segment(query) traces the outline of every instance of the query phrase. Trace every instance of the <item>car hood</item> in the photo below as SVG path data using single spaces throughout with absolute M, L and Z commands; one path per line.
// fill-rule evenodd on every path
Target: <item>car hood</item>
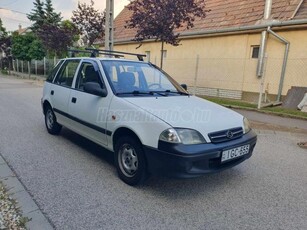
M 125 98 L 125 100 L 138 107 L 157 117 L 175 128 L 187 128 L 199 131 L 205 138 L 208 142 L 209 140 L 207 133 L 224 130 L 237 127 L 243 127 L 243 116 L 229 109 L 206 100 L 193 96 L 169 96 L 167 97 L 133 97 Z

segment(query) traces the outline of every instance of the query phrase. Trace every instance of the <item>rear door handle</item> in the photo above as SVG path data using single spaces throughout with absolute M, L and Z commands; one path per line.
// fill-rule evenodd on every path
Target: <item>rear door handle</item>
M 72 97 L 71 101 L 72 103 L 76 103 L 77 99 L 78 98 Z
M 51 90 L 51 95 L 54 95 L 54 90 Z

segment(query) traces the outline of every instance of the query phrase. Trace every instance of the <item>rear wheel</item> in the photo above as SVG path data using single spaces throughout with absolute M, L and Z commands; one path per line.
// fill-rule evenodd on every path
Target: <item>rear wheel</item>
M 55 114 L 50 106 L 48 106 L 45 113 L 45 124 L 48 132 L 53 135 L 56 135 L 60 133 L 62 127 L 61 125 L 57 123 Z
M 115 162 L 118 174 L 121 179 L 126 183 L 130 185 L 134 185 L 141 184 L 147 178 L 146 163 L 142 146 L 137 139 L 130 137 L 126 136 L 120 138 L 115 145 Z

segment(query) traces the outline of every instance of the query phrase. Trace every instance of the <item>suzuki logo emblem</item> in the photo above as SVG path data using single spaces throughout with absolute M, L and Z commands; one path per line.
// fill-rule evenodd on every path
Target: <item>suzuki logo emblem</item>
M 231 139 L 233 136 L 233 134 L 229 129 L 226 134 L 227 138 Z

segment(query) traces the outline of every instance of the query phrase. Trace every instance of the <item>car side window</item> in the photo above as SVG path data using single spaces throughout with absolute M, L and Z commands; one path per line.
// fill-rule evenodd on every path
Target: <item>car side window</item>
M 56 65 L 48 76 L 46 80 L 48 82 L 52 82 L 56 75 L 59 69 L 62 65 L 64 61 L 62 60 L 58 62 L 57 65 Z
M 92 63 L 87 62 L 83 62 L 85 63 L 82 63 L 80 68 L 79 71 L 76 83 L 76 89 L 83 91 L 84 85 L 85 83 L 89 82 L 93 82 L 97 83 L 101 85 L 100 80 L 99 72 L 95 70 L 95 69 Z
M 76 71 L 80 62 L 80 60 L 67 60 L 62 66 L 58 72 L 58 73 L 54 82 L 56 84 L 68 87 L 71 87 L 74 77 Z

